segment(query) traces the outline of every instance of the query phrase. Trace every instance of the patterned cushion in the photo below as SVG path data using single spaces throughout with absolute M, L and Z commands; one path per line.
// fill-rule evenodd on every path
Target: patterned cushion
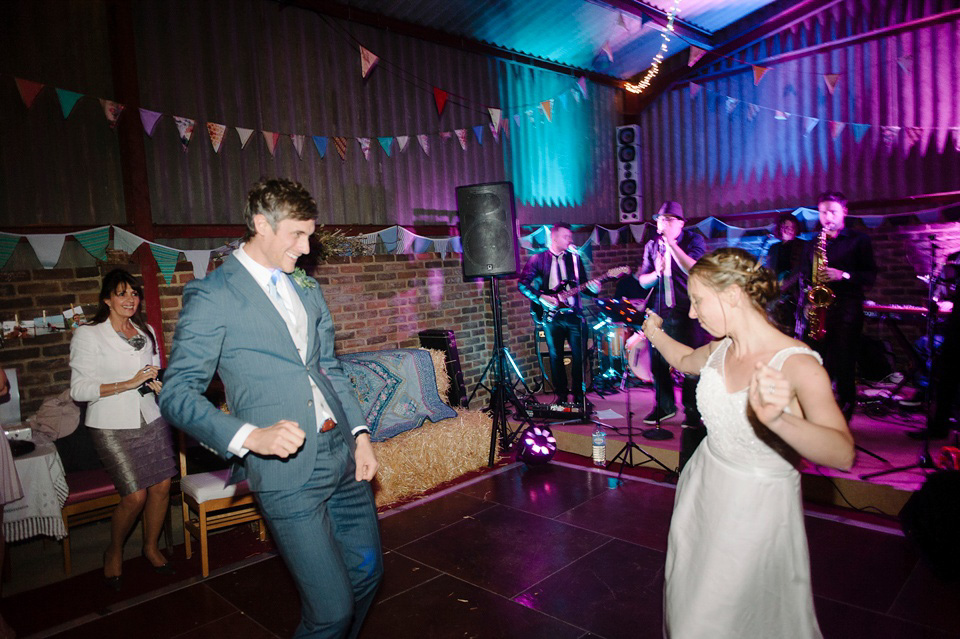
M 383 441 L 403 432 L 419 427 L 428 419 L 433 422 L 456 416 L 456 412 L 442 401 L 439 395 L 431 355 L 422 349 L 399 349 L 347 354 L 339 358 L 356 391 L 360 405 L 370 426 L 372 441 Z

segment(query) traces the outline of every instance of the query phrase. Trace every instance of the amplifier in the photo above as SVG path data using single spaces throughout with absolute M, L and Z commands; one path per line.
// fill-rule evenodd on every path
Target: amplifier
M 589 413 L 584 413 L 578 404 L 565 403 L 549 404 L 544 404 L 534 401 L 530 401 L 525 404 L 525 409 L 532 418 L 547 419 L 563 419 L 568 420 L 585 418 Z

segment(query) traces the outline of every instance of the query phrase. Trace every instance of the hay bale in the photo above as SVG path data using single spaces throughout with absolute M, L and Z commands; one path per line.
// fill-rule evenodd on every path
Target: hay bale
M 430 353 L 434 369 L 438 389 L 438 393 L 441 399 L 444 403 L 449 405 L 448 394 L 451 382 L 446 366 L 446 355 L 442 350 L 436 349 L 424 349 Z
M 376 505 L 380 507 L 419 495 L 439 485 L 481 468 L 488 460 L 492 420 L 487 414 L 474 410 L 458 410 L 458 417 L 447 419 L 437 423 L 426 422 L 422 427 L 401 434 L 386 441 L 373 443 L 380 465 L 374 485 Z

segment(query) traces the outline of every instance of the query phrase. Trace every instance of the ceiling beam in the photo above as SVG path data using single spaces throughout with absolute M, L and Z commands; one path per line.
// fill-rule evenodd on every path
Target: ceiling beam
M 362 10 L 329 0 L 277 0 L 281 6 L 281 10 L 288 6 L 295 6 L 304 10 L 388 31 L 455 49 L 517 62 L 566 75 L 584 76 L 595 83 L 622 89 L 623 81 L 616 77 L 577 67 L 543 59 L 487 43 L 379 14 Z
M 587 0 L 599 5 L 605 5 L 629 14 L 641 19 L 648 18 L 663 26 L 667 25 L 668 17 L 668 12 L 636 0 Z M 683 39 L 696 41 L 703 44 L 713 44 L 713 33 L 675 16 L 673 24 L 675 33 Z
M 685 53 L 681 52 L 670 58 L 676 64 L 670 72 L 662 73 L 655 77 L 647 91 L 629 102 L 629 113 L 638 113 L 649 107 L 657 97 L 676 84 L 684 81 L 693 73 L 715 63 L 717 56 L 728 56 L 791 25 L 803 20 L 838 2 L 838 0 L 801 0 L 787 6 L 784 10 L 770 17 L 754 27 L 707 52 L 692 68 L 680 63 L 678 56 Z M 632 81 L 637 82 L 643 74 L 638 74 Z

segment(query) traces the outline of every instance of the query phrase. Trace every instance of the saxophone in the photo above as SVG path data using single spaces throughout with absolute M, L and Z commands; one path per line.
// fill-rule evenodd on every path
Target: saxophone
M 820 234 L 814 256 L 812 274 L 812 285 L 806 293 L 807 305 L 805 309 L 805 315 L 808 321 L 808 330 L 807 334 L 809 338 L 818 341 L 823 339 L 826 334 L 826 321 L 827 309 L 834 301 L 835 295 L 831 289 L 827 286 L 826 271 L 828 264 L 826 245 L 827 236 L 825 228 Z

